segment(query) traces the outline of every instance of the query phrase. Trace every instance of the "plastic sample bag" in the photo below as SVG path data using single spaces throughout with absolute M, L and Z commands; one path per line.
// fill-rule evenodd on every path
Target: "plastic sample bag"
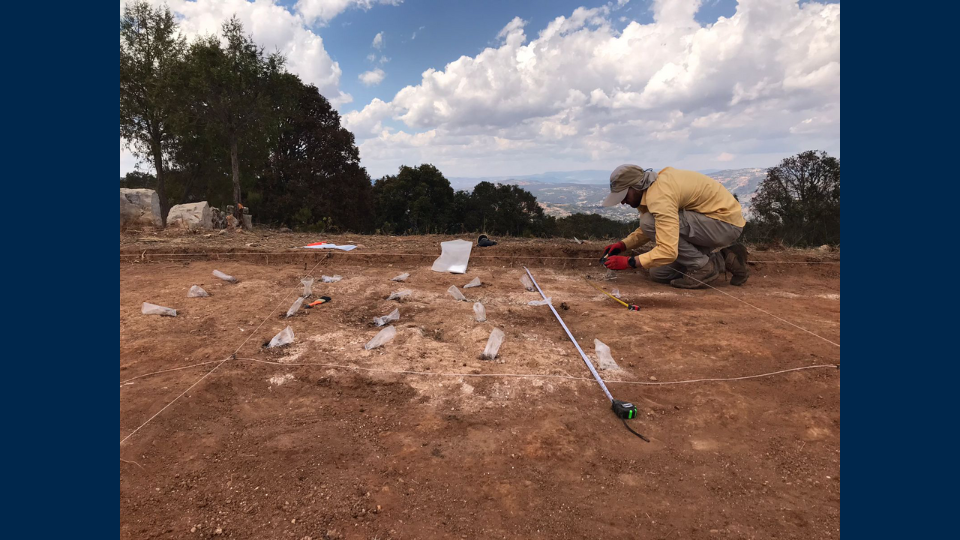
M 475 313 L 475 320 L 478 322 L 485 322 L 486 319 L 485 309 L 481 302 L 477 302 L 473 304 L 473 309 Z
M 268 345 L 269 348 L 279 347 L 287 345 L 294 341 L 294 333 L 291 327 L 288 326 L 272 338 Z
M 374 322 L 377 327 L 381 327 L 385 325 L 390 322 L 398 320 L 400 318 L 399 309 L 397 308 L 387 315 L 380 317 L 375 317 Z
M 391 325 L 382 330 L 371 340 L 363 347 L 367 350 L 371 350 L 380 347 L 393 339 L 397 334 L 395 327 Z
M 403 273 L 391 279 L 391 281 L 403 282 L 411 275 L 408 273 Z
M 149 315 L 157 315 L 175 317 L 178 315 L 175 309 L 165 307 L 157 305 L 150 303 L 144 302 L 142 306 L 142 314 Z
M 209 295 L 204 289 L 196 285 L 192 285 L 187 294 L 187 297 L 193 298 L 194 297 L 208 297 Z
M 622 297 L 621 296 L 619 289 L 615 288 L 614 290 L 613 288 L 612 295 L 618 299 Z
M 472 247 L 472 243 L 464 240 L 455 240 L 441 243 L 442 252 L 439 258 L 433 263 L 432 270 L 438 272 L 446 272 L 462 274 L 466 272 Z
M 338 275 L 330 276 L 323 275 L 320 280 L 324 283 L 333 283 L 342 280 L 342 276 Z
M 456 286 L 451 285 L 447 292 L 455 299 L 459 301 L 466 301 L 466 299 Z
M 412 295 L 412 291 L 408 289 L 403 289 L 392 293 L 388 296 L 387 300 L 396 300 L 400 301 L 401 300 L 409 297 Z
M 497 355 L 500 347 L 504 339 L 504 332 L 498 328 L 494 328 L 488 340 L 485 348 L 482 354 L 482 358 L 488 360 L 493 360 Z
M 525 274 L 521 276 L 520 280 L 523 285 L 527 291 L 531 292 L 535 292 L 536 290 L 531 280 L 528 275 Z
M 542 300 L 528 302 L 528 305 L 533 306 L 540 306 L 545 305 L 552 304 L 552 297 L 548 297 Z
M 315 280 L 313 277 L 307 277 L 300 280 L 303 285 L 303 291 L 301 296 L 305 298 L 311 296 L 312 292 L 312 285 Z
M 298 310 L 299 310 L 303 303 L 304 299 L 303 297 L 298 297 L 291 307 L 290 307 L 286 313 L 286 317 L 288 318 L 296 314 Z
M 469 288 L 478 287 L 482 285 L 481 280 L 477 277 L 462 287 L 465 288 Z
M 214 270 L 213 273 L 214 276 L 228 282 L 232 283 L 236 283 L 237 279 L 218 270 Z
M 612 357 L 610 349 L 607 345 L 595 338 L 595 350 L 598 360 L 599 368 L 602 370 L 618 370 L 620 369 Z

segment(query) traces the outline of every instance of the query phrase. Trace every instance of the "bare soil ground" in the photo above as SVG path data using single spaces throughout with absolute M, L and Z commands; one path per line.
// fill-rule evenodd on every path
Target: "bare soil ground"
M 267 231 L 206 235 L 166 232 L 121 234 L 120 283 L 120 439 L 125 438 L 224 359 L 236 354 L 120 445 L 120 538 L 786 538 L 837 538 L 840 525 L 840 370 L 814 369 L 749 380 L 671 385 L 608 384 L 614 396 L 637 404 L 641 416 L 631 425 L 653 441 L 646 444 L 625 430 L 547 306 L 527 306 L 540 296 L 521 287 L 522 264 L 529 267 L 587 354 L 593 358 L 595 337 L 610 346 L 621 371 L 601 372 L 608 381 L 656 382 L 741 376 L 840 361 L 840 348 L 742 303 L 737 298 L 840 344 L 840 254 L 815 251 L 753 252 L 753 275 L 743 288 L 716 281 L 717 290 L 679 291 L 629 270 L 608 281 L 597 261 L 603 243 L 508 239 L 491 248 L 475 248 L 466 275 L 439 274 L 429 270 L 444 237 L 319 236 Z M 282 319 L 307 273 L 344 276 L 337 284 L 314 283 L 314 294 L 332 296 L 333 302 Z M 379 350 L 362 348 L 378 331 L 371 319 L 400 309 L 397 338 Z M 364 246 L 351 253 L 305 252 L 294 247 L 321 239 Z M 643 309 L 631 313 L 583 282 L 586 275 Z M 478 358 L 494 326 L 507 336 L 496 361 Z M 288 324 L 295 331 L 296 343 L 279 351 L 261 346 Z M 178 309 L 177 318 L 141 315 L 144 301 Z M 484 286 L 461 290 L 472 302 L 457 302 L 445 292 L 450 285 L 462 286 L 477 276 Z M 473 321 L 473 300 L 486 305 L 488 322 Z M 211 297 L 185 298 L 190 285 L 202 285 Z M 400 303 L 385 298 L 402 287 L 415 291 Z M 239 278 L 231 285 L 211 276 L 215 268 Z M 136 378 L 153 372 L 214 361 L 205 365 Z M 405 284 L 389 281 L 402 271 L 412 274 Z M 508 373 L 529 377 L 447 375 Z M 333 365 L 387 370 L 362 371 Z M 433 374 L 396 374 L 401 370 Z

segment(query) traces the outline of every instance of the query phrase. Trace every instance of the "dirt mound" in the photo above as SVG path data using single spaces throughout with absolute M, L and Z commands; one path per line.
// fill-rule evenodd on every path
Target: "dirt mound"
M 256 238 L 259 246 L 215 245 L 221 240 L 197 235 L 163 235 L 153 244 L 131 234 L 120 250 L 120 380 L 143 376 L 120 386 L 120 435 L 123 439 L 220 362 L 151 374 L 235 356 L 120 446 L 121 538 L 231 537 L 236 538 L 527 538 L 744 537 L 821 538 L 838 534 L 840 516 L 840 377 L 837 369 L 814 369 L 736 382 L 646 386 L 612 381 L 664 382 L 748 375 L 840 361 L 840 302 L 839 264 L 758 264 L 744 288 L 717 281 L 717 290 L 680 290 L 650 282 L 639 272 L 622 272 L 600 285 L 642 308 L 632 313 L 589 286 L 582 277 L 603 274 L 595 258 L 603 243 L 567 244 L 555 241 L 502 239 L 498 246 L 475 250 L 466 275 L 430 272 L 441 238 L 332 237 L 332 242 L 364 244 L 359 256 L 295 251 L 308 237 L 275 233 Z M 609 345 L 621 372 L 603 372 L 614 395 L 637 404 L 641 416 L 632 425 L 653 441 L 645 444 L 624 429 L 548 307 L 527 305 L 540 296 L 521 287 L 519 264 L 528 264 L 544 291 L 553 298 L 571 332 L 592 358 L 594 338 Z M 314 283 L 313 293 L 333 300 L 285 320 L 277 317 L 290 306 L 306 273 L 344 276 L 338 283 Z M 362 346 L 378 332 L 371 319 L 399 308 L 396 339 L 370 352 Z M 503 329 L 506 338 L 495 361 L 478 359 L 492 328 Z M 288 325 L 295 331 L 295 343 L 280 350 L 262 349 L 262 343 Z M 178 309 L 176 319 L 140 315 L 143 300 Z M 445 292 L 476 277 L 485 286 L 462 290 L 469 302 L 457 302 Z M 474 322 L 472 301 L 484 303 L 488 322 Z M 802 326 L 821 339 L 764 314 L 745 302 Z M 400 287 L 414 291 L 403 303 L 385 298 Z M 236 276 L 240 283 L 229 284 L 211 276 L 214 268 Z M 211 297 L 185 298 L 190 285 L 201 285 Z M 795 261 L 812 255 L 785 251 L 774 256 Z M 590 257 L 580 266 L 548 256 Z M 158 255 L 179 249 L 187 261 Z M 403 271 L 411 274 L 404 284 L 389 280 Z M 265 255 L 229 255 L 258 249 Z

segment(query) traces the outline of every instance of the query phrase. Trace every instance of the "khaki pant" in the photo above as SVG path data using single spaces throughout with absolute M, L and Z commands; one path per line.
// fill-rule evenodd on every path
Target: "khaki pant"
M 718 249 L 727 247 L 735 243 L 742 232 L 742 228 L 725 222 L 708 217 L 696 212 L 680 209 L 679 214 L 679 229 L 678 256 L 675 262 L 668 265 L 650 269 L 650 278 L 664 283 L 683 276 L 680 271 L 701 267 L 707 263 L 712 252 Z M 656 242 L 655 220 L 651 212 L 641 214 L 639 226 L 647 237 Z

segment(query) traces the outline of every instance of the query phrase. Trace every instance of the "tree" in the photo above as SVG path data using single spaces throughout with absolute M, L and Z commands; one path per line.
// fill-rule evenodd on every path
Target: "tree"
M 590 238 L 621 239 L 633 232 L 638 226 L 637 220 L 626 222 L 616 221 L 597 214 L 576 213 L 556 220 L 554 235 L 566 238 L 576 237 L 582 239 Z
M 465 208 L 457 214 L 462 221 L 462 228 L 473 231 L 480 231 L 493 234 L 521 236 L 526 235 L 539 235 L 545 232 L 545 214 L 532 194 L 519 186 L 479 182 L 467 200 L 461 203 Z
M 120 187 L 123 188 L 137 189 L 144 188 L 156 190 L 157 181 L 155 176 L 144 172 L 135 170 L 128 172 L 125 176 L 120 178 Z
M 752 202 L 753 213 L 756 217 L 755 234 L 765 239 L 777 239 L 789 245 L 805 245 L 838 244 L 840 240 L 840 161 L 821 151 L 807 151 L 785 159 L 777 166 L 769 169 Z
M 386 176 L 376 181 L 373 187 L 377 226 L 382 232 L 402 234 L 406 233 L 421 234 L 446 232 L 450 223 L 453 211 L 454 192 L 449 182 L 435 166 L 428 164 L 423 164 L 417 167 L 401 166 L 397 176 Z
M 249 196 L 259 198 L 261 219 L 303 228 L 324 229 L 332 227 L 363 232 L 371 228 L 372 206 L 372 185 L 369 177 L 362 167 L 353 134 L 341 126 L 339 114 L 313 85 L 305 85 L 294 74 L 276 74 L 272 83 L 273 101 L 277 111 L 275 128 L 269 130 L 275 137 L 270 145 L 271 153 L 267 169 L 257 181 L 255 189 Z
M 155 169 L 158 195 L 161 205 L 161 219 L 165 226 L 166 220 L 167 200 L 165 190 L 164 156 L 168 152 L 171 139 L 171 122 L 177 106 L 176 86 L 171 75 L 182 60 L 186 41 L 179 35 L 176 22 L 167 6 L 153 8 L 144 1 L 125 5 L 120 21 L 120 136 L 128 141 L 131 150 L 138 156 L 151 158 Z
M 266 131 L 275 123 L 270 120 L 274 112 L 270 98 L 270 84 L 274 77 L 282 71 L 285 60 L 280 54 L 265 55 L 263 49 L 244 33 L 242 23 L 234 16 L 223 24 L 222 31 L 225 47 L 217 36 L 201 38 L 191 46 L 183 75 L 188 111 L 184 119 L 185 131 L 215 139 L 219 138 L 229 150 L 231 176 L 236 216 L 242 225 L 240 209 L 242 202 L 241 165 L 241 151 L 256 153 L 249 161 L 265 160 L 268 149 L 269 135 Z M 251 185 L 254 178 L 246 182 Z

